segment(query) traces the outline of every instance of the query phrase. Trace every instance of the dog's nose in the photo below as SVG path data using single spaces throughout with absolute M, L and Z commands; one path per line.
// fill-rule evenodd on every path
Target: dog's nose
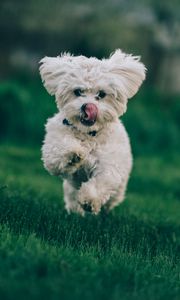
M 84 125 L 91 126 L 95 123 L 97 117 L 98 111 L 98 109 L 96 105 L 92 103 L 85 103 L 87 104 L 83 104 L 81 108 L 81 121 Z

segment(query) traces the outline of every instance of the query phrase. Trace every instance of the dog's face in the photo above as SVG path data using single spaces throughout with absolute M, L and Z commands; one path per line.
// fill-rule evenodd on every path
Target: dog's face
M 49 93 L 55 96 L 58 108 L 64 115 L 66 119 L 80 130 L 86 132 L 91 126 L 91 130 L 97 130 L 101 128 L 106 124 L 113 121 L 123 114 L 126 110 L 127 104 L 127 100 L 133 96 L 138 90 L 142 82 L 145 78 L 145 72 L 146 70 L 143 64 L 139 61 L 139 57 L 135 57 L 122 53 L 121 50 L 116 50 L 114 54 L 108 59 L 99 60 L 95 58 L 89 58 L 81 56 L 74 57 L 69 54 L 65 54 L 56 58 L 46 57 L 41 60 L 40 72 L 44 85 Z

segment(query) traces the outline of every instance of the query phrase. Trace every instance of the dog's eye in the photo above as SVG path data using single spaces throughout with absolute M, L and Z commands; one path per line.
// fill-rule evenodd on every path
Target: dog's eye
M 78 97 L 82 96 L 83 92 L 83 90 L 79 88 L 78 88 L 74 90 L 74 95 Z
M 97 98 L 100 99 L 104 98 L 106 95 L 106 93 L 102 90 L 100 90 L 97 95 Z

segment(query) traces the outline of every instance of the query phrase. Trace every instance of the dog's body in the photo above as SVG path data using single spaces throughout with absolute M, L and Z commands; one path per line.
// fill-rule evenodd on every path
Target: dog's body
M 55 58 L 43 58 L 40 70 L 44 84 L 50 94 L 55 95 L 58 107 L 60 111 L 53 118 L 49 119 L 46 128 L 46 134 L 44 144 L 42 150 L 45 168 L 53 175 L 64 177 L 64 199 L 68 212 L 74 211 L 84 215 L 86 211 L 96 214 L 98 214 L 103 206 L 107 210 L 111 209 L 119 203 L 123 201 L 125 191 L 132 165 L 132 156 L 128 137 L 124 127 L 118 118 L 126 111 L 127 99 L 133 96 L 137 91 L 145 76 L 145 68 L 143 64 L 139 62 L 139 58 L 125 55 L 119 49 L 109 59 L 101 61 L 95 58 L 78 57 L 74 57 L 67 54 L 63 56 Z

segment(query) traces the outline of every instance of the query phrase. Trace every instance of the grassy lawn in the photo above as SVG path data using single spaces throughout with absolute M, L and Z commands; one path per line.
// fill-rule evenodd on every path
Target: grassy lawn
M 180 158 L 175 154 L 160 156 L 140 156 L 135 158 L 134 169 L 129 185 L 126 201 L 108 216 L 101 215 L 97 217 L 82 218 L 76 215 L 67 215 L 63 208 L 63 201 L 62 186 L 58 179 L 48 175 L 41 165 L 39 148 L 28 148 L 17 146 L 2 145 L 0 147 L 0 197 L 1 201 L 0 220 L 0 299 L 96 299 L 113 300 L 126 299 L 130 300 L 137 299 L 149 300 L 162 299 L 179 299 L 180 288 L 179 279 L 179 272 L 180 268 L 179 257 L 180 242 L 179 238 L 180 220 L 179 216 L 180 208 L 180 174 L 177 166 L 180 162 Z

